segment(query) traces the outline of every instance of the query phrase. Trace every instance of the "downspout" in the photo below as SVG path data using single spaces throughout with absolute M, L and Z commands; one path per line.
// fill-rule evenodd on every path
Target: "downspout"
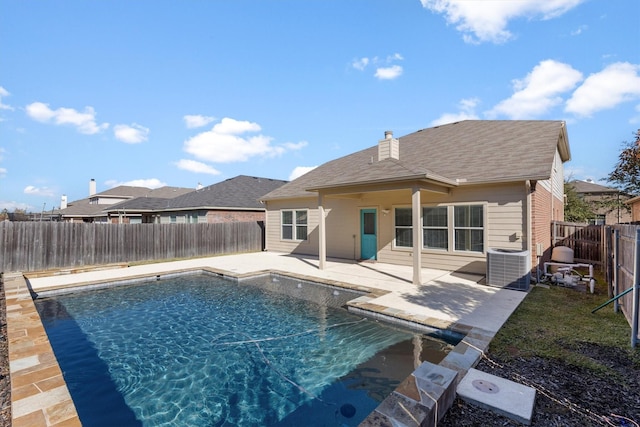
M 533 240 L 532 231 L 533 233 L 532 218 L 532 185 L 530 180 L 526 180 L 525 184 L 526 194 L 526 243 L 528 248 L 531 252 L 532 256 L 530 256 L 530 270 L 533 266 L 533 256 L 538 256 L 538 254 L 534 253 Z M 553 193 L 552 196 L 553 199 Z

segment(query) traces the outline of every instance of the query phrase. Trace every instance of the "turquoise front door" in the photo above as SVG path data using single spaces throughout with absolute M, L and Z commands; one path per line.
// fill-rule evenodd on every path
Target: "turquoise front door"
M 373 260 L 377 259 L 377 237 L 376 233 L 377 225 L 376 209 L 361 209 L 361 259 L 366 260 Z

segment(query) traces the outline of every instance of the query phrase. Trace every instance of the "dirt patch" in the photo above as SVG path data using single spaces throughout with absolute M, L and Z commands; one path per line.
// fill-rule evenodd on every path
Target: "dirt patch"
M 617 374 L 611 375 L 594 375 L 592 371 L 557 360 L 538 358 L 516 358 L 507 362 L 497 360 L 491 364 L 491 355 L 479 363 L 477 369 L 533 387 L 537 389 L 532 426 L 561 426 L 565 427 L 602 426 L 633 426 L 637 424 L 611 415 L 621 415 L 640 424 L 640 367 L 621 349 L 602 346 L 592 343 L 579 343 L 576 350 L 590 357 L 594 362 L 612 369 Z M 467 403 L 457 397 L 452 408 L 438 425 L 442 427 L 493 426 L 519 426 L 523 424 Z

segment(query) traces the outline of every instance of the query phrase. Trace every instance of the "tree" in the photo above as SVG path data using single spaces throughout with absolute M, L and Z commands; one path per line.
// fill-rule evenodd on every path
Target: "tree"
M 580 197 L 571 183 L 565 181 L 564 188 L 566 200 L 564 212 L 565 221 L 583 223 L 594 217 L 594 213 L 590 204 Z
M 614 170 L 607 176 L 607 181 L 613 184 L 621 192 L 632 196 L 636 196 L 640 194 L 640 128 L 635 133 L 635 141 L 623 143 L 623 148 L 619 155 L 619 159 Z

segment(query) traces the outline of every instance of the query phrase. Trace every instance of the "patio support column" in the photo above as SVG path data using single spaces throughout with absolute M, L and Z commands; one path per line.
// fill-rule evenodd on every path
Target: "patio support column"
M 422 283 L 421 276 L 421 259 L 422 237 L 422 219 L 421 196 L 419 187 L 417 185 L 412 188 L 412 215 L 413 259 L 413 285 L 419 285 Z
M 319 251 L 318 255 L 319 257 L 319 269 L 322 270 L 326 267 L 326 236 L 325 217 L 325 213 L 323 205 L 323 196 L 319 191 L 318 196 L 318 205 L 319 227 L 318 225 Z

